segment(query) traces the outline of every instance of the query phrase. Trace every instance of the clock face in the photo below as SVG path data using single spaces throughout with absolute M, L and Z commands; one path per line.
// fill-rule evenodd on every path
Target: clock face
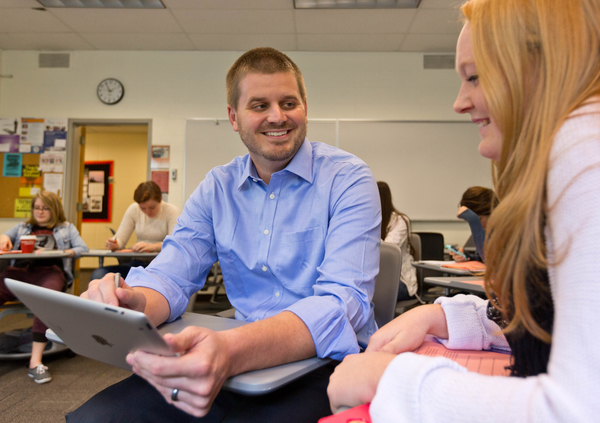
M 113 105 L 119 102 L 123 98 L 124 94 L 124 88 L 122 84 L 117 80 L 113 78 L 109 78 L 102 81 L 99 85 L 97 89 L 97 94 L 100 100 L 104 103 L 109 105 Z

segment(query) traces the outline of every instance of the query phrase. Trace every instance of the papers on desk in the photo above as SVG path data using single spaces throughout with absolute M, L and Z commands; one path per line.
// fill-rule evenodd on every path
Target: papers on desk
M 23 252 L 20 250 L 10 250 L 8 251 L 0 251 L 0 255 L 9 254 L 20 254 Z
M 474 272 L 485 272 L 486 268 L 485 264 L 481 262 L 477 261 L 467 261 L 458 263 L 454 262 L 449 262 L 442 264 L 442 267 L 456 269 L 468 270 Z
M 442 266 L 448 264 L 454 264 L 457 262 L 453 261 L 452 261 L 432 260 L 419 260 L 418 263 L 436 266 Z
M 91 249 L 87 252 L 90 254 L 97 255 L 106 255 L 112 252 L 111 250 L 99 249 Z
M 509 376 L 509 371 L 505 368 L 510 365 L 510 354 L 490 351 L 458 350 L 450 350 L 438 342 L 432 336 L 427 336 L 425 340 L 421 346 L 412 352 L 432 357 L 445 357 L 450 359 L 467 368 L 469 371 L 491 376 Z
M 64 254 L 64 251 L 62 250 L 37 250 L 36 249 L 35 254 L 46 255 L 60 255 Z

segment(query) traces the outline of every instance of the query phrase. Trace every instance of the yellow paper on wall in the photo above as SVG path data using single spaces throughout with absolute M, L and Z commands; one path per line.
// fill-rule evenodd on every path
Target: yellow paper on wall
M 23 198 L 16 198 L 15 201 L 14 218 L 29 218 L 31 215 L 31 199 Z

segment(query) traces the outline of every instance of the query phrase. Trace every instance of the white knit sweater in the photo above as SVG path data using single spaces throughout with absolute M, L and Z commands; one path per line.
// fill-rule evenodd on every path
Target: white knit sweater
M 560 129 L 553 144 L 547 183 L 548 220 L 545 232 L 549 263 L 549 276 L 555 311 L 552 348 L 547 374 L 526 378 L 485 376 L 469 372 L 449 359 L 424 357 L 411 353 L 400 354 L 387 368 L 379 384 L 370 409 L 373 422 L 545 422 L 600 422 L 600 325 L 595 324 L 600 293 L 600 132 L 600 99 L 577 110 Z M 506 347 L 505 339 L 492 334 L 498 328 L 485 317 L 485 303 L 469 295 L 441 301 L 448 322 L 449 336 L 448 346 L 455 348 L 488 348 L 493 345 Z

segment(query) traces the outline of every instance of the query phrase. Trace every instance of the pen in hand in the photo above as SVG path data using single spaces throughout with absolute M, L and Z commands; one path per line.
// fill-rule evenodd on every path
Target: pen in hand
M 120 286 L 120 280 L 121 276 L 118 272 L 114 274 L 115 289 L 119 288 Z

